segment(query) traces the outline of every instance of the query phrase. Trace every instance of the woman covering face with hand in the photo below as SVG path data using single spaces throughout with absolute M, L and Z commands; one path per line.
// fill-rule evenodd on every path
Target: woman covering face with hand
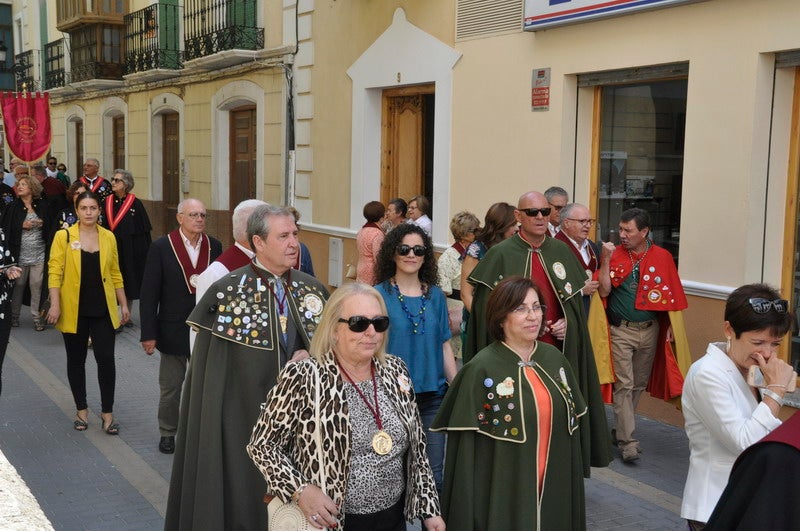
M 764 284 L 749 284 L 732 291 L 726 303 L 723 328 L 726 341 L 709 344 L 705 355 L 693 364 L 687 374 L 683 388 L 682 403 L 686 430 L 690 446 L 690 462 L 680 515 L 688 520 L 691 529 L 703 529 L 727 483 L 732 466 L 739 454 L 780 425 L 778 413 L 791 380 L 796 377 L 791 366 L 778 357 L 778 349 L 784 337 L 791 328 L 793 318 L 786 300 L 780 298 L 779 292 Z M 751 366 L 758 366 L 765 377 L 761 388 L 748 386 L 747 376 Z
M 269 492 L 285 501 L 294 500 L 313 528 L 335 528 L 358 531 L 405 530 L 405 521 L 420 518 L 427 529 L 445 530 L 431 471 L 425 452 L 425 440 L 406 366 L 399 358 L 383 353 L 389 321 L 382 299 L 374 288 L 358 283 L 351 283 L 338 288 L 326 304 L 322 318 L 311 344 L 311 359 L 287 365 L 267 397 L 247 450 L 265 478 Z M 322 441 L 322 463 L 320 472 L 317 440 Z M 321 432 L 315 435 L 317 413 Z M 314 396 L 317 380 L 321 396 Z

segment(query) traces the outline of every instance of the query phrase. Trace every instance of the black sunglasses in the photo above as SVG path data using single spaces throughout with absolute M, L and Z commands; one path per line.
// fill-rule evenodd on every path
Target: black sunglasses
M 405 244 L 397 245 L 396 251 L 399 256 L 405 256 L 409 254 L 409 252 L 413 251 L 414 255 L 419 257 L 424 256 L 426 251 L 426 247 L 420 245 L 410 246 Z
M 371 324 L 374 328 L 376 332 L 380 333 L 386 331 L 389 326 L 389 316 L 380 316 L 370 319 L 364 316 L 356 315 L 349 318 L 350 319 L 339 318 L 338 322 L 347 324 L 349 329 L 353 332 L 360 333 L 366 331 Z
M 522 212 L 529 217 L 536 217 L 540 213 L 545 217 L 549 216 L 552 210 L 549 206 L 545 208 L 535 208 L 517 209 Z
M 789 302 L 787 300 L 781 299 L 770 300 L 762 298 L 750 298 L 749 303 L 754 311 L 759 314 L 764 314 L 770 311 L 773 307 L 778 314 L 787 314 Z

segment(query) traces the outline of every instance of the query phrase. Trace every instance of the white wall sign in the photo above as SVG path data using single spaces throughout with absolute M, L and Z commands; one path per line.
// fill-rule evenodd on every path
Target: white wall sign
M 599 18 L 621 15 L 643 10 L 668 7 L 703 0 L 608 0 L 604 1 L 588 0 L 525 0 L 524 29 L 531 31 L 562 25 L 571 24 Z

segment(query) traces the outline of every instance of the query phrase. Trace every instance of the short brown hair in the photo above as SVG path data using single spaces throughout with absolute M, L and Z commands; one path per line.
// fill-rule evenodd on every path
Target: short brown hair
M 27 182 L 31 192 L 32 198 L 37 199 L 41 197 L 43 190 L 41 183 L 35 178 L 26 173 L 17 177 L 17 183 L 23 181 Z
M 474 214 L 465 210 L 457 213 L 452 218 L 449 228 L 456 242 L 462 240 L 470 233 L 475 233 L 480 226 L 480 221 Z
M 363 209 L 363 215 L 368 222 L 377 222 L 384 216 L 385 212 L 385 207 L 381 202 L 377 201 L 373 201 L 366 203 Z
M 523 303 L 529 290 L 534 290 L 537 294 L 541 303 L 542 298 L 540 289 L 531 279 L 519 276 L 513 276 L 505 279 L 496 285 L 489 297 L 487 304 L 487 318 L 488 330 L 492 338 L 501 341 L 505 339 L 505 332 L 501 326 L 508 315 Z

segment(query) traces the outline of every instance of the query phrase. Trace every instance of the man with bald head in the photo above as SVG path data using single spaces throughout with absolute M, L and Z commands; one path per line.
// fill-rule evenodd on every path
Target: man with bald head
M 533 279 L 541 291 L 541 303 L 545 308 L 540 339 L 561 349 L 571 364 L 579 383 L 581 392 L 589 407 L 589 413 L 581 418 L 580 435 L 582 441 L 585 473 L 588 478 L 589 466 L 606 466 L 610 461 L 609 435 L 592 348 L 588 333 L 582 299 L 580 295 L 587 275 L 566 244 L 548 236 L 548 220 L 552 209 L 543 193 L 532 191 L 520 196 L 515 214 L 520 226 L 517 234 L 493 246 L 470 274 L 468 280 L 474 287 L 472 313 L 469 323 L 463 355 L 465 364 L 480 350 L 491 342 L 488 331 L 486 309 L 488 298 L 494 286 L 504 278 L 517 275 Z
M 148 253 L 142 280 L 140 305 L 141 321 L 141 344 L 146 354 L 152 355 L 157 348 L 160 353 L 159 382 L 160 386 L 160 400 L 158 414 L 160 434 L 159 450 L 163 453 L 173 453 L 175 448 L 175 435 L 177 430 L 181 391 L 190 354 L 189 327 L 186 323 L 186 319 L 194 308 L 197 280 L 199 276 L 222 252 L 221 243 L 205 234 L 207 212 L 202 202 L 195 199 L 186 199 L 178 204 L 177 213 L 178 228 L 153 242 Z

